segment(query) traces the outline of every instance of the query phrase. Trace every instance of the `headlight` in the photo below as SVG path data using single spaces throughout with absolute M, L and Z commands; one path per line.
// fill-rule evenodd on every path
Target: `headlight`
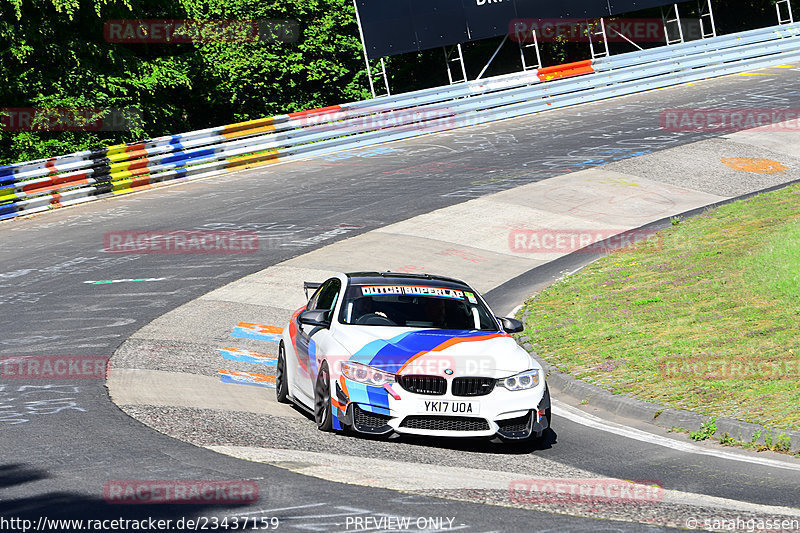
M 526 390 L 534 388 L 540 383 L 540 373 L 538 369 L 533 369 L 502 379 L 498 379 L 498 385 L 512 391 L 519 390 Z
M 342 362 L 341 367 L 342 374 L 348 379 L 361 383 L 374 386 L 382 386 L 386 384 L 394 383 L 395 377 L 393 374 L 387 373 L 370 366 L 359 363 L 347 361 L 348 362 Z

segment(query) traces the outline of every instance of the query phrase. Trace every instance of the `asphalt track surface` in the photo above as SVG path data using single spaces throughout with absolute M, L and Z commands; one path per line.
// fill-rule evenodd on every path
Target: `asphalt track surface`
M 757 77 L 730 77 L 314 159 L 272 166 L 160 189 L 0 224 L 0 304 L 2 311 L 0 355 L 110 355 L 128 336 L 165 312 L 229 282 L 330 242 L 476 197 L 562 174 L 713 137 L 714 133 L 677 133 L 661 130 L 658 117 L 662 109 L 685 107 L 798 108 L 800 104 L 797 69 L 774 70 L 768 80 Z M 165 437 L 128 418 L 109 399 L 102 380 L 34 381 L 0 379 L 0 517 L 69 517 L 82 518 L 220 516 L 248 512 L 281 517 L 281 529 L 330 530 L 346 516 L 451 516 L 468 531 L 510 530 L 645 530 L 644 525 L 593 520 L 519 509 L 455 502 L 321 481 L 273 467 L 233 459 Z M 688 458 L 678 452 L 604 433 L 556 417 L 557 442 L 534 452 L 563 463 L 621 479 L 661 479 L 667 488 L 773 505 L 797 506 L 800 493 L 798 473 L 699 457 Z M 196 480 L 257 479 L 261 496 L 258 505 L 243 508 L 149 505 L 125 506 L 104 504 L 102 487 L 108 480 Z M 252 255 L 113 255 L 102 252 L 107 231 L 237 229 L 259 232 L 261 251 Z M 158 280 L 95 284 L 93 280 Z

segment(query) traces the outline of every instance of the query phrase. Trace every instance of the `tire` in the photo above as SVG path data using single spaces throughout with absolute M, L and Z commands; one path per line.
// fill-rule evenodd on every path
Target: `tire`
M 278 402 L 286 404 L 290 403 L 288 396 L 288 378 L 286 364 L 286 356 L 283 342 L 281 342 L 279 346 L 279 351 L 276 366 L 276 398 Z
M 315 419 L 318 429 L 322 431 L 329 432 L 333 430 L 332 411 L 330 393 L 330 372 L 329 374 L 327 363 L 323 363 L 315 383 L 314 394 L 314 411 Z
M 552 426 L 551 421 L 551 406 L 550 398 L 549 387 L 546 383 L 545 394 L 548 399 L 548 406 L 545 410 L 545 418 L 548 424 L 548 430 L 550 430 Z

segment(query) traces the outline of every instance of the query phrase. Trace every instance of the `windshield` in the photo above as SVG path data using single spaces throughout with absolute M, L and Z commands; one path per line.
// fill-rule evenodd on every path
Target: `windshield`
M 473 292 L 447 288 L 403 285 L 399 286 L 351 285 L 347 290 L 340 316 L 340 322 L 344 324 L 446 329 L 499 331 L 496 320 Z

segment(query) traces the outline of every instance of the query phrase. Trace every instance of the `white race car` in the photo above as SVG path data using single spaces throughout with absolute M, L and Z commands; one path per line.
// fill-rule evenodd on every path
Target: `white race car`
M 320 284 L 306 282 L 305 289 L 316 289 L 306 306 L 296 311 L 283 331 L 277 363 L 276 389 L 278 402 L 292 402 L 312 413 L 320 430 L 348 430 L 368 434 L 408 434 L 453 437 L 499 437 L 505 440 L 537 439 L 550 424 L 550 397 L 541 365 L 508 334 L 522 331 L 522 324 L 515 319 L 495 317 L 479 294 L 462 281 L 439 276 L 369 272 L 340 274 Z

